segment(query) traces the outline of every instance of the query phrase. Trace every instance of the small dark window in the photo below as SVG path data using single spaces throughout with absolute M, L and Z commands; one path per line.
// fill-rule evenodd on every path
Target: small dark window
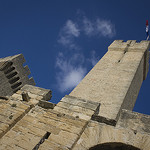
M 19 80 L 21 78 L 18 77 L 16 77 L 11 80 L 9 80 L 9 83 L 12 84 Z
M 10 87 L 13 89 L 14 89 L 21 85 L 22 83 L 23 82 L 19 82 Z
M 14 72 L 6 76 L 8 79 L 9 79 L 15 76 L 16 74 L 17 76 L 17 72 Z
M 6 74 L 10 73 L 11 71 L 15 70 L 15 67 L 10 67 L 12 68 L 9 68 L 3 72 Z

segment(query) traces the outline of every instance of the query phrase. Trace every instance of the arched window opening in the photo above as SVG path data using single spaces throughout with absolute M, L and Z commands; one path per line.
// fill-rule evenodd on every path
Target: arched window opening
M 106 143 L 100 144 L 90 148 L 89 150 L 140 150 L 140 149 L 135 147 L 131 145 L 126 145 L 128 144 L 113 142 L 115 143 Z

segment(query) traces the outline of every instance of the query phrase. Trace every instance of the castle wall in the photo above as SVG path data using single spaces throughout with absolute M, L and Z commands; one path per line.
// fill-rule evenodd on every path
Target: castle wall
M 0 58 L 0 96 L 9 96 L 16 92 L 18 90 L 26 84 L 36 85 L 32 77 L 29 80 L 28 75 L 30 74 L 30 70 L 29 70 L 28 66 L 26 66 L 24 67 L 23 65 L 25 61 L 24 56 L 21 54 L 13 56 L 12 57 Z
M 54 104 L 49 102 L 51 98 L 51 91 L 31 85 L 29 84 L 34 84 L 33 79 L 28 79 L 29 71 L 28 67 L 23 67 L 24 57 L 20 55 L 0 59 L 0 99 L 0 149 L 3 150 L 79 150 L 93 150 L 100 147 L 106 148 L 121 149 L 146 150 L 150 150 L 150 116 L 134 112 L 132 110 L 142 83 L 146 78 L 149 66 L 149 57 L 148 52 L 150 41 L 143 41 L 139 43 L 135 41 L 129 41 L 125 42 L 117 40 L 115 41 L 109 46 L 108 51 L 105 55 L 69 95 L 64 96 L 58 104 Z M 14 80 L 17 74 L 20 80 L 15 80 L 13 84 L 10 80 Z M 18 86 L 18 81 L 24 83 Z M 16 84 L 17 84 L 14 89 L 11 87 Z M 9 80 L 8 76 L 13 77 Z M 12 74 L 17 71 L 16 75 Z

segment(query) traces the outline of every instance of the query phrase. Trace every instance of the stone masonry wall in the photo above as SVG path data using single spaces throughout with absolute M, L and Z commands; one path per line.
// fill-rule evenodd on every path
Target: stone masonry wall
M 99 114 L 99 116 L 106 118 L 106 119 L 117 120 L 119 115 L 120 110 L 124 108 L 127 109 L 132 110 L 134 106 L 137 97 L 143 80 L 146 77 L 148 69 L 145 70 L 145 68 L 148 68 L 148 59 L 147 61 L 149 46 L 149 41 L 143 41 L 139 43 L 135 43 L 135 41 L 129 41 L 125 42 L 121 41 L 114 41 L 109 47 L 107 53 L 103 57 L 96 65 L 86 76 L 69 95 L 79 98 L 84 99 L 90 100 L 101 103 L 101 108 Z
M 10 57 L 2 58 L 0 60 L 0 96 L 9 96 L 16 92 L 18 90 L 24 85 L 27 84 L 35 85 L 35 83 L 32 77 L 29 80 L 28 75 L 30 74 L 30 70 L 29 70 L 28 66 L 26 66 L 24 67 L 23 65 L 25 61 L 24 56 L 21 54 Z
M 106 54 L 89 73 L 75 89 L 68 95 L 64 96 L 58 104 L 54 104 L 49 101 L 52 95 L 51 91 L 46 89 L 40 88 L 32 85 L 26 84 L 20 89 L 16 90 L 14 94 L 7 95 L 8 90 L 5 94 L 8 96 L 0 95 L 0 149 L 3 150 L 87 150 L 105 146 L 111 147 L 114 149 L 116 145 L 122 145 L 125 149 L 146 150 L 150 150 L 150 116 L 133 112 L 131 111 L 133 107 L 141 85 L 143 80 L 146 78 L 148 70 L 148 62 L 149 58 L 148 51 L 150 42 L 145 41 L 136 44 L 136 41 L 129 41 L 125 42 L 121 41 L 114 41 L 109 48 L 109 50 Z M 0 67 L 4 68 L 6 61 L 8 64 L 10 59 L 15 59 L 17 56 L 4 58 L 2 62 L 0 58 Z M 19 71 L 19 68 L 15 67 L 18 72 L 19 76 L 24 78 L 24 69 Z M 8 82 L 3 71 L 0 76 L 4 78 L 1 83 Z M 23 62 L 23 57 L 19 56 L 19 60 Z

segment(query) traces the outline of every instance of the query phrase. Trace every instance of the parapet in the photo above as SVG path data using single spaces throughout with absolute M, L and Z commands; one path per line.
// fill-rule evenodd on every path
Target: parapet
M 16 92 L 17 91 L 26 84 L 35 85 L 35 83 L 32 77 L 30 78 L 28 78 L 28 75 L 30 75 L 30 71 L 28 67 L 29 66 L 23 66 L 25 59 L 23 55 L 22 54 L 18 54 L 18 55 L 11 56 L 4 58 L 0 58 L 0 96 L 9 96 Z
M 108 47 L 108 51 L 123 51 L 125 55 L 126 52 L 137 52 L 144 53 L 144 65 L 143 76 L 143 80 L 145 80 L 149 69 L 149 59 L 150 51 L 149 53 L 150 45 L 150 41 L 146 41 L 136 42 L 136 40 L 129 40 L 126 42 L 125 42 L 122 40 L 116 40 Z
M 150 41 L 142 41 L 138 43 L 138 42 L 135 41 L 137 40 L 129 40 L 126 42 L 125 42 L 122 40 L 115 40 L 108 48 L 109 51 L 123 51 L 125 50 L 129 52 L 129 51 L 133 51 L 131 52 L 136 51 L 144 52 L 148 50 L 149 50 L 150 46 Z

